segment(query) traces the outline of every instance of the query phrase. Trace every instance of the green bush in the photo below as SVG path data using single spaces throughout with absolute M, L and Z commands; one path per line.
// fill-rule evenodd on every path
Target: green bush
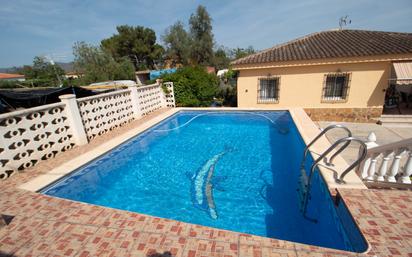
M 213 98 L 217 95 L 218 91 L 218 78 L 213 74 L 208 74 L 204 67 L 183 67 L 185 68 L 178 69 L 176 73 L 170 74 L 166 74 L 161 77 L 164 82 L 174 82 L 174 91 L 176 103 L 177 106 L 188 107 L 206 107 L 211 105 L 213 101 Z
M 222 105 L 224 106 L 237 107 L 237 86 L 234 86 L 228 85 L 220 89 L 220 91 L 218 95 L 219 99 L 222 99 Z
M 6 81 L 0 81 L 0 88 L 15 88 L 19 87 L 16 83 L 16 81 L 10 81 L 4 80 Z

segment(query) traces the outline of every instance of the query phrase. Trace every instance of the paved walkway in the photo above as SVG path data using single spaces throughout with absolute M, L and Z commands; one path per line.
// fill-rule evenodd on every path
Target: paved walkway
M 0 229 L 0 256 L 153 256 L 157 253 L 170 252 L 171 256 L 179 257 L 222 256 L 220 257 L 307 256 L 412 256 L 412 192 L 404 191 L 354 190 L 338 190 L 338 194 L 344 201 L 371 247 L 367 254 L 358 254 L 245 234 L 212 228 L 140 214 L 97 206 L 55 198 L 44 195 L 16 189 L 8 186 L 1 189 L 0 208 L 3 215 L 9 215 L 14 217 L 11 223 Z M 18 174 L 13 179 L 18 179 Z
M 296 256 L 412 256 L 412 192 L 406 191 L 354 190 L 341 189 L 337 191 L 337 197 L 341 197 L 371 247 L 366 254 L 359 254 L 239 233 L 207 227 L 130 212 L 61 199 L 18 189 L 17 186 L 61 163 L 89 150 L 117 134 L 122 133 L 145 121 L 140 120 L 105 135 L 85 146 L 75 148 L 12 177 L 5 181 L 0 182 L 0 212 L 2 216 L 0 224 L 0 256 L 160 256 L 154 254 L 168 252 L 165 256 L 186 257 L 215 256 L 227 257 Z
M 377 140 L 376 143 L 380 145 L 386 144 L 402 140 L 408 138 L 412 138 L 412 128 L 392 128 L 384 127 L 380 125 L 369 123 L 359 123 L 337 122 L 328 122 L 320 121 L 316 124 L 321 128 L 324 128 L 332 124 L 342 124 L 349 128 L 352 132 L 354 136 L 366 140 L 366 139 L 370 132 L 375 132 Z M 356 159 L 358 152 L 358 146 L 352 143 L 341 155 L 348 163 L 352 162 Z M 330 142 L 334 142 L 338 139 L 342 137 L 346 136 L 343 130 L 332 130 L 327 133 L 327 137 Z

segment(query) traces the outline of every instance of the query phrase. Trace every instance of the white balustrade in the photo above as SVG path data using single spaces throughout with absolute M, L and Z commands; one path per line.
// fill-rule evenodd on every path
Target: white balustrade
M 374 182 L 372 181 L 382 182 L 386 182 L 407 184 L 411 184 L 410 176 L 412 175 L 412 138 L 402 140 L 397 142 L 379 146 L 375 142 L 376 138 L 374 135 L 367 139 L 368 152 L 364 162 L 360 166 L 360 175 L 365 181 Z
M 374 180 L 376 171 L 376 167 L 379 155 L 381 155 L 379 153 L 372 155 L 371 162 L 371 163 L 367 173 L 368 174 L 367 179 L 370 180 Z
M 395 176 L 397 175 L 400 167 L 400 161 L 402 157 L 402 153 L 404 152 L 404 149 L 401 148 L 394 151 L 394 157 L 390 171 L 386 178 L 387 181 L 390 182 L 396 182 Z
M 412 175 L 412 148 L 409 148 L 409 150 L 408 159 L 401 177 L 399 178 L 399 182 L 407 184 L 411 184 L 411 178 L 410 178 Z
M 76 99 L 74 95 L 64 95 L 60 97 L 61 102 L 8 113 L 0 115 L 0 179 L 5 179 L 19 171 L 33 166 L 42 160 L 48 159 L 77 145 L 87 144 L 89 140 L 125 124 L 130 121 L 141 117 L 161 108 L 174 107 L 175 103 L 173 89 L 173 82 L 165 83 L 166 94 L 163 90 L 161 84 L 137 87 L 133 86 L 127 89 L 94 96 Z
M 13 112 L 0 115 L 0 179 L 5 179 L 19 171 L 33 166 L 42 160 L 52 158 L 57 154 L 72 148 L 75 144 L 72 130 L 66 112 L 66 107 L 64 103 L 54 103 L 20 111 Z
M 368 156 L 370 157 L 366 157 L 365 160 L 362 171 L 361 176 L 362 180 L 368 177 L 369 180 L 369 171 L 372 167 L 371 166 L 372 157 Z M 368 135 L 367 140 L 365 143 L 367 147 L 367 149 L 378 146 L 378 145 L 376 142 L 376 136 L 374 132 L 372 132 Z M 376 167 L 376 162 L 377 160 L 375 158 L 373 169 L 377 168 Z M 374 170 L 370 178 L 372 178 L 372 180 L 375 173 Z
M 391 152 L 393 151 L 387 151 L 383 153 L 383 157 L 381 166 L 379 170 L 378 175 L 376 179 L 378 181 L 384 181 L 384 178 L 387 172 L 388 168 L 388 164 L 390 160 L 393 153 Z

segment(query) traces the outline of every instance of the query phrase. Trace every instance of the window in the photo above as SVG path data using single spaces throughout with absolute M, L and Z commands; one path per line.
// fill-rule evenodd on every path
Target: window
M 279 99 L 279 78 L 276 78 L 270 77 L 268 78 L 261 78 L 259 79 L 258 90 L 258 103 L 277 103 Z
M 347 99 L 348 94 L 349 90 L 349 77 L 350 77 L 348 73 L 340 73 L 338 74 L 331 74 L 325 75 L 324 87 L 323 92 L 323 98 L 322 96 L 323 101 L 329 102 L 333 102 L 346 101 Z

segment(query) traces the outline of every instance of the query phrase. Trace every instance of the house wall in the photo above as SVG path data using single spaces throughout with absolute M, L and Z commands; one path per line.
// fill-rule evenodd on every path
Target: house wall
M 385 62 L 359 63 L 342 63 L 319 65 L 308 65 L 284 67 L 245 69 L 239 69 L 238 86 L 238 107 L 244 107 L 269 108 L 304 107 L 312 119 L 325 119 L 324 116 L 328 119 L 341 120 L 356 120 L 361 121 L 375 117 L 380 116 L 384 102 L 385 90 L 387 87 L 391 69 L 391 63 L 387 61 Z M 351 76 L 349 87 L 349 93 L 346 102 L 326 103 L 322 101 L 322 92 L 325 74 L 339 72 L 349 72 Z M 279 99 L 278 103 L 265 104 L 257 103 L 258 82 L 258 78 L 268 76 L 268 74 L 280 77 L 280 82 Z M 348 114 L 343 118 L 336 117 L 341 112 L 334 110 L 337 108 Z M 359 115 L 353 115 L 352 110 L 357 113 Z M 331 115 L 325 115 L 332 112 L 336 114 Z

